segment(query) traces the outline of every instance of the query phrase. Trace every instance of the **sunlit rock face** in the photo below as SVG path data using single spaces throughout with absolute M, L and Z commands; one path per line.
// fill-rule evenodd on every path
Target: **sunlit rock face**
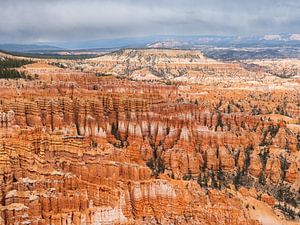
M 297 224 L 299 217 L 300 158 L 299 75 L 286 78 L 278 77 L 268 62 L 263 65 L 271 70 L 249 71 L 239 64 L 218 62 L 204 57 L 201 53 L 193 51 L 157 50 L 125 50 L 119 53 L 103 56 L 92 60 L 72 61 L 43 60 L 18 69 L 28 74 L 37 75 L 35 80 L 0 80 L 0 200 L 0 224 L 87 224 L 263 224 L 266 220 L 284 224 Z M 160 70 L 164 75 L 154 79 L 132 79 L 148 71 Z M 101 66 L 105 73 L 113 72 L 123 77 L 105 76 L 95 76 Z M 175 74 L 180 72 L 185 68 L 187 72 L 179 76 L 189 77 L 184 82 L 176 80 Z M 67 68 L 56 68 L 57 63 L 64 64 Z M 195 80 L 190 80 L 190 74 L 197 73 Z M 124 73 L 126 64 L 130 65 L 128 74 Z M 261 66 L 262 62 L 253 62 Z M 166 79 L 173 81 L 166 84 Z

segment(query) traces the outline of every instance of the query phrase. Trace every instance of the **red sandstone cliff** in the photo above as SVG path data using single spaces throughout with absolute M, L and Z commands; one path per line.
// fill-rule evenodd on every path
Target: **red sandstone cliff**
M 25 72 L 39 75 L 39 79 L 32 81 L 0 81 L 1 90 L 0 95 L 0 181 L 1 193 L 0 224 L 205 224 L 260 224 L 249 208 L 248 198 L 256 199 L 274 211 L 284 213 L 288 218 L 296 220 L 299 212 L 299 151 L 300 147 L 299 124 L 299 110 L 297 99 L 297 92 L 283 89 L 270 91 L 236 90 L 217 88 L 212 89 L 208 86 L 183 86 L 138 82 L 110 77 L 97 77 L 92 73 L 80 72 L 39 63 L 21 68 Z

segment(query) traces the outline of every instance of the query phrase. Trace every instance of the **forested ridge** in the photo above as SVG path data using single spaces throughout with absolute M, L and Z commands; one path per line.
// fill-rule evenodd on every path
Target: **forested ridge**
M 31 60 L 19 59 L 2 58 L 1 60 L 0 58 L 0 79 L 17 79 L 21 78 L 28 79 L 32 79 L 32 77 L 22 72 L 20 72 L 14 68 L 18 68 L 28 64 L 31 64 L 32 62 Z

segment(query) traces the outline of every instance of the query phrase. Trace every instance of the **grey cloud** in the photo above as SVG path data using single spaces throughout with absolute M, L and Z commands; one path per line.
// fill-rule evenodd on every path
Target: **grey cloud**
M 0 0 L 0 42 L 7 42 L 63 41 L 72 40 L 93 40 L 103 38 L 135 37 L 140 36 L 163 34 L 188 35 L 197 34 L 248 35 L 270 33 L 296 33 L 300 31 L 300 2 L 296 0 L 225 0 L 162 0 L 158 1 L 134 0 L 104 0 L 98 1 L 92 0 Z

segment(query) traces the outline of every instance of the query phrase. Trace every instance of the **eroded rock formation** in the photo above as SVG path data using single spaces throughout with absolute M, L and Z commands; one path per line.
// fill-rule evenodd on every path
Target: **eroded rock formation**
M 296 89 L 279 89 L 265 90 L 262 84 L 255 89 L 250 88 L 238 89 L 226 88 L 222 85 L 213 87 L 193 84 L 173 85 L 118 79 L 111 76 L 97 76 L 91 71 L 75 71 L 69 68 L 58 68 L 43 61 L 19 69 L 39 78 L 31 81 L 1 81 L 0 104 L 0 181 L 1 193 L 0 224 L 261 224 L 259 218 L 254 216 L 252 199 L 280 214 L 283 223 L 290 219 L 296 223 L 299 218 L 300 156 L 299 94 Z M 164 55 L 180 58 L 184 67 L 193 67 L 194 58 L 210 61 L 197 53 L 185 51 L 151 51 L 146 56 L 156 63 L 165 60 Z M 294 77 L 289 80 L 281 81 L 294 83 L 298 78 Z M 134 60 L 138 55 L 129 52 Z M 238 72 L 235 65 L 228 65 Z M 142 59 L 136 63 L 146 64 Z M 245 80 L 240 85 L 249 85 Z M 274 76 L 278 83 L 282 79 Z M 214 75 L 223 76 L 216 71 Z M 158 60 L 152 59 L 155 54 Z M 120 62 L 126 60 L 119 57 Z

